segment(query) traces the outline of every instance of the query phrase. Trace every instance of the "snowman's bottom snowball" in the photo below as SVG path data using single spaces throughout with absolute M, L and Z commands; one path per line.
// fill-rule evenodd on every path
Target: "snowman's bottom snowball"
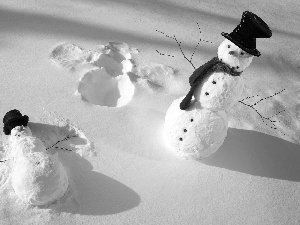
M 212 111 L 201 107 L 199 102 L 192 101 L 188 110 L 180 110 L 179 105 L 183 98 L 183 97 L 174 101 L 168 110 L 165 117 L 164 132 L 165 139 L 169 146 L 175 151 L 177 155 L 198 160 L 205 158 L 216 152 L 223 143 L 226 136 L 227 136 L 228 122 L 226 111 Z
M 68 178 L 66 172 L 64 168 L 56 156 L 51 156 L 45 153 L 38 152 L 34 153 L 28 154 L 24 157 L 17 158 L 12 174 L 12 185 L 15 192 L 20 199 L 24 202 L 31 205 L 44 205 L 52 202 L 62 197 L 65 193 L 68 187 Z

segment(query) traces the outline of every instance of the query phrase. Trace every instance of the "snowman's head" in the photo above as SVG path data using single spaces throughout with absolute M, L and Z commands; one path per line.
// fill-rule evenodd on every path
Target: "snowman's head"
M 32 136 L 32 133 L 29 127 L 27 126 L 25 126 L 21 125 L 23 126 L 18 126 L 14 127 L 11 131 L 11 140 L 21 137 L 28 136 Z
M 228 65 L 236 71 L 241 72 L 250 65 L 254 56 L 248 53 L 240 48 L 228 39 L 225 39 L 220 45 L 218 48 L 218 58 L 223 62 Z

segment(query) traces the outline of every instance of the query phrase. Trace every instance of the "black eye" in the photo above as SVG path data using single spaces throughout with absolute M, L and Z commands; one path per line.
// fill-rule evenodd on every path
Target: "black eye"
M 239 69 L 239 66 L 238 66 L 235 68 Z
M 230 48 L 230 45 L 228 45 L 228 48 Z
M 241 55 L 244 55 L 244 52 L 241 52 Z

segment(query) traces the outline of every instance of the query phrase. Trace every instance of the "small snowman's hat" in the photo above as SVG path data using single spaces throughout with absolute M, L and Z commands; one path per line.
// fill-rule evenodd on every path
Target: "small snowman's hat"
M 3 123 L 4 125 L 3 130 L 6 135 L 10 135 L 11 133 L 11 131 L 14 127 L 24 125 L 22 126 L 27 126 L 29 119 L 30 118 L 26 115 L 21 116 L 23 115 L 16 109 L 13 109 L 6 113 L 3 119 Z
M 256 49 L 256 38 L 269 38 L 272 36 L 272 32 L 266 23 L 259 17 L 255 14 L 251 12 L 247 11 L 243 12 L 242 18 L 240 23 L 230 34 L 222 32 L 222 36 L 229 40 L 248 53 L 255 56 L 260 56 L 260 52 Z

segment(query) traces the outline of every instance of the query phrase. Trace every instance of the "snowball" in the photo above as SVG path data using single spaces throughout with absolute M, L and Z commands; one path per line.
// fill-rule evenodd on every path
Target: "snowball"
M 165 139 L 169 146 L 174 150 L 176 154 L 187 158 L 198 159 L 206 158 L 218 150 L 218 149 L 222 144 L 227 134 L 227 126 L 228 122 L 226 113 L 223 111 L 212 111 L 201 107 L 200 102 L 192 101 L 189 109 L 185 110 L 180 109 L 179 105 L 183 98 L 183 96 L 172 103 L 167 112 L 165 118 L 164 131 Z
M 11 157 L 16 158 L 23 156 L 28 153 L 38 152 L 42 152 L 46 153 L 46 149 L 42 141 L 38 138 L 32 136 L 32 133 L 29 127 L 18 126 L 11 130 L 11 134 L 9 138 L 11 151 L 10 153 Z
M 42 141 L 38 138 L 32 136 L 32 133 L 29 127 L 18 126 L 11 130 L 10 143 L 10 154 L 13 159 L 12 180 L 12 186 L 17 196 L 23 201 L 28 204 L 35 205 L 43 205 L 51 202 L 63 196 L 68 187 L 68 178 L 65 170 L 59 161 L 56 155 L 49 155 Z
M 201 103 L 201 106 L 207 109 L 218 111 L 225 110 L 229 108 L 237 102 L 241 95 L 243 90 L 244 84 L 243 78 L 240 76 L 233 76 L 226 74 L 223 72 L 215 72 L 209 76 L 203 81 L 202 86 L 197 87 L 194 93 L 194 96 L 197 101 Z
M 15 163 L 12 173 L 12 185 L 15 192 L 18 197 L 24 202 L 31 205 L 44 205 L 62 197 L 65 193 L 68 187 L 68 178 L 66 172 L 64 168 L 61 164 L 56 156 L 52 156 L 45 153 L 39 152 L 34 152 L 18 158 Z

